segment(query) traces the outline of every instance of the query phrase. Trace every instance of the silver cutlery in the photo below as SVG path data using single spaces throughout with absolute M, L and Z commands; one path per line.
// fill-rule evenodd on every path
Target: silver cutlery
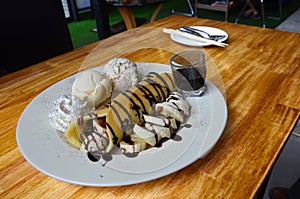
M 179 31 L 177 30 L 164 28 L 163 31 L 165 33 L 167 33 L 171 35 L 175 35 L 183 37 L 194 40 L 199 41 L 213 45 L 219 46 L 221 47 L 225 47 L 229 45 L 225 43 L 224 43 L 209 39 L 199 36 L 185 32 Z
M 209 39 L 214 41 L 218 41 L 226 37 L 226 35 L 213 35 L 206 32 L 202 30 L 186 26 L 181 26 L 176 30 L 180 30 L 179 31 L 191 34 L 204 38 Z

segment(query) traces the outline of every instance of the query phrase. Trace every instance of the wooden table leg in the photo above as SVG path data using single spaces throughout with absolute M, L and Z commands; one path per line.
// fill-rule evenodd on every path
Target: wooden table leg
M 160 10 L 163 5 L 163 3 L 160 3 L 157 7 L 153 13 L 151 17 L 150 22 L 154 22 Z
M 127 30 L 131 29 L 136 28 L 136 23 L 133 11 L 134 10 L 130 7 L 117 7 L 117 8 L 121 15 L 125 23 Z
M 125 23 L 127 30 L 131 29 L 136 28 L 136 23 L 135 18 L 132 7 L 117 7 L 117 8 L 121 15 Z M 150 22 L 156 21 L 155 20 L 159 12 L 163 5 L 163 3 L 160 3 L 154 11 L 151 17 Z

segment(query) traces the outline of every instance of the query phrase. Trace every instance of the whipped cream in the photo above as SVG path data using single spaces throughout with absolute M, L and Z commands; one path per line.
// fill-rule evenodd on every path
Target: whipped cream
M 78 98 L 77 96 L 70 94 L 66 95 L 64 95 L 60 97 L 53 102 L 53 104 L 52 108 L 49 113 L 49 117 L 51 125 L 57 130 L 63 133 L 64 133 L 72 121 L 80 117 L 89 113 L 93 110 L 93 107 L 89 106 L 86 98 Z

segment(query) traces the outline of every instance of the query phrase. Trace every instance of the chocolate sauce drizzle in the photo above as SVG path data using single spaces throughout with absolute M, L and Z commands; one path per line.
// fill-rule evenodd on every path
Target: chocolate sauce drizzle
M 101 165 L 104 166 L 110 161 L 112 161 L 113 157 L 112 154 L 108 153 L 102 154 L 96 153 L 92 153 L 88 152 L 87 154 L 87 158 L 88 157 L 90 161 L 95 162 L 97 162 L 101 160 L 101 156 L 102 158 L 105 162 Z
M 138 85 L 138 89 L 144 93 L 144 97 L 148 100 L 151 106 L 156 103 L 156 99 L 152 92 L 145 86 L 141 85 Z
M 132 117 L 131 116 L 128 111 L 123 105 L 116 101 L 113 102 L 118 105 L 123 111 L 127 116 L 125 120 L 122 119 L 119 113 L 115 108 L 116 107 L 112 106 L 110 107 L 115 111 L 113 112 L 117 115 L 118 121 L 122 122 L 121 123 L 121 127 L 124 132 L 126 132 L 130 130 L 131 128 L 132 130 L 133 125 L 134 125 L 132 120 L 130 120 L 128 119 Z
M 134 91 L 128 90 L 122 94 L 130 101 L 130 109 L 134 110 L 139 119 L 143 121 L 143 114 L 147 114 L 150 110 L 146 110 L 146 107 L 144 103 L 149 103 L 150 106 L 152 106 L 167 99 L 170 93 L 170 88 L 174 88 L 175 86 L 171 76 L 166 73 L 165 79 L 159 74 L 155 72 L 149 72 L 142 81 L 147 82 L 149 86 L 148 87 L 140 83 L 137 84 L 136 87 L 143 95 L 144 98 L 141 99 Z M 125 134 L 128 130 L 133 128 L 134 124 L 131 117 L 131 110 L 127 110 L 124 105 L 115 100 L 114 99 L 113 103 L 120 107 L 122 111 L 127 115 L 127 120 L 122 119 L 120 114 L 114 106 L 111 107 L 116 116 L 116 120 L 120 122 L 123 133 L 125 137 L 121 139 L 129 144 L 135 145 L 130 138 L 131 137 Z M 170 121 L 163 120 L 166 127 L 170 128 L 171 134 L 171 138 L 163 138 L 158 143 L 158 134 L 153 131 L 155 133 L 156 143 L 155 147 L 162 147 L 163 143 L 170 139 L 174 141 L 182 141 L 182 137 L 173 131 L 175 131 L 184 128 L 191 128 L 192 124 L 184 124 L 180 126 L 180 122 L 177 122 L 177 129 L 172 129 Z M 112 154 L 103 152 L 97 153 L 92 153 L 88 152 L 88 157 L 91 161 L 96 162 L 102 158 L 105 162 L 102 166 L 105 166 L 107 162 L 111 161 L 113 158 Z M 113 135 L 113 142 L 115 146 L 117 144 L 118 140 L 111 126 L 107 123 L 106 125 L 110 130 Z M 134 158 L 138 156 L 139 152 L 129 153 L 123 152 L 124 155 L 129 158 Z M 179 100 L 174 96 L 170 96 L 170 100 L 171 99 Z M 155 81 L 150 78 L 158 78 L 158 81 Z M 174 102 L 173 104 L 179 109 L 179 108 Z
M 146 107 L 145 106 L 142 100 L 134 93 L 128 90 L 128 91 L 122 94 L 124 95 L 124 96 L 135 104 L 133 99 L 127 94 L 127 92 L 129 93 L 137 99 L 142 107 L 142 114 L 143 113 L 147 113 Z M 140 106 L 138 110 L 139 110 L 141 109 Z M 138 106 L 137 104 L 136 106 Z

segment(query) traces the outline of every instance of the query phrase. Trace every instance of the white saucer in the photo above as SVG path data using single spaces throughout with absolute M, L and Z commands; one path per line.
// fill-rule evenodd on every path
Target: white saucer
M 176 35 L 171 34 L 170 36 L 172 40 L 181 44 L 182 44 L 190 46 L 194 46 L 198 47 L 207 46 L 211 45 L 211 44 L 199 41 L 197 41 L 183 37 Z M 220 29 L 212 27 L 202 26 L 191 26 L 191 28 L 196 28 L 194 29 L 202 30 L 206 32 L 211 35 L 222 35 L 226 36 L 224 38 L 219 40 L 218 42 L 223 42 L 228 39 L 228 34 L 224 31 Z

